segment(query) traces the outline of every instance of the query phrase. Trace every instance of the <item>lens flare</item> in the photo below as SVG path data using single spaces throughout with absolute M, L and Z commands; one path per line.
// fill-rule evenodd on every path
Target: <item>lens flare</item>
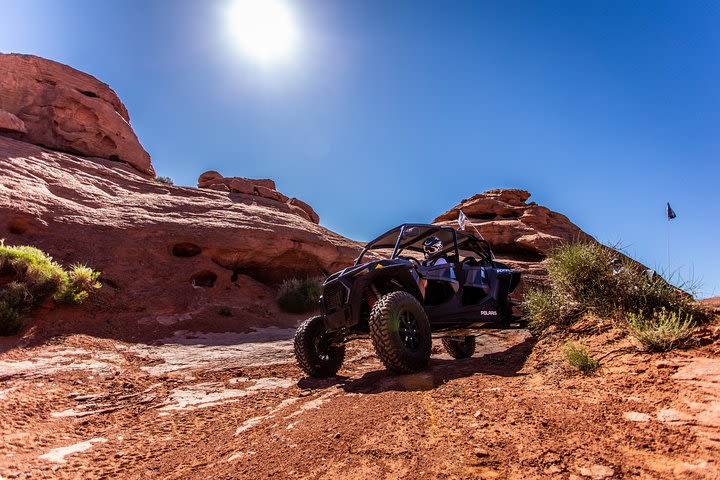
M 300 38 L 297 23 L 294 12 L 288 3 L 284 0 L 234 0 L 229 6 L 227 13 L 228 29 L 235 44 L 246 57 L 258 63 L 265 64 L 276 63 L 290 60 L 296 52 Z

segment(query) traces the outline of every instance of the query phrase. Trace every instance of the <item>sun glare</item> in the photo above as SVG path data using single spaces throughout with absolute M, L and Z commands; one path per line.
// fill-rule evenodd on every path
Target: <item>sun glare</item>
M 299 34 L 294 13 L 292 9 L 286 0 L 232 0 L 227 13 L 228 27 L 235 44 L 246 57 L 258 63 L 265 64 L 276 63 L 290 60 L 296 52 L 299 40 Z

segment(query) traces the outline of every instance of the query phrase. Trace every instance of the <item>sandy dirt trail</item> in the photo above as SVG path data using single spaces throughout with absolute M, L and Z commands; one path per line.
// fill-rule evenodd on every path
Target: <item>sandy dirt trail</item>
M 341 376 L 324 380 L 305 379 L 292 360 L 292 330 L 266 329 L 248 334 L 204 334 L 178 331 L 173 337 L 147 345 L 77 336 L 55 339 L 39 347 L 6 349 L 0 358 L 0 478 L 324 478 L 720 478 L 720 355 L 716 343 L 691 351 L 654 357 L 622 349 L 608 353 L 601 373 L 586 377 L 568 371 L 554 356 L 555 346 L 537 342 L 524 330 L 491 333 L 481 336 L 475 357 L 457 361 L 442 353 L 434 355 L 428 372 L 395 377 L 384 370 L 365 340 L 351 344 Z

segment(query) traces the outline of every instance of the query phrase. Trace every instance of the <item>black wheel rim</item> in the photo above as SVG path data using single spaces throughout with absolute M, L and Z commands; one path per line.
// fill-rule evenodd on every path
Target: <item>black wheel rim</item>
M 420 344 L 420 331 L 415 317 L 413 313 L 408 311 L 402 311 L 399 316 L 399 323 L 398 332 L 402 341 L 406 348 L 413 350 L 417 349 Z
M 322 362 L 327 362 L 330 358 L 330 348 L 331 340 L 330 336 L 326 334 L 322 334 L 315 338 L 315 350 L 318 360 Z

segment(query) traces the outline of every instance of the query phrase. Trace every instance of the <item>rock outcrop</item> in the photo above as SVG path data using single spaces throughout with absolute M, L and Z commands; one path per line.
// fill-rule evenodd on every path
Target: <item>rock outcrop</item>
M 293 326 L 298 317 L 282 313 L 274 301 L 275 285 L 287 278 L 325 275 L 349 265 L 357 255 L 361 246 L 297 215 L 298 206 L 259 195 L 235 195 L 212 190 L 167 185 L 141 175 L 124 164 L 98 158 L 86 158 L 47 150 L 21 141 L 0 137 L 0 238 L 13 245 L 25 244 L 36 245 L 64 264 L 84 262 L 101 271 L 104 286 L 80 313 L 66 308 L 42 313 L 40 322 L 48 331 L 42 335 L 78 331 L 127 339 L 167 335 L 177 329 L 213 331 L 244 330 L 257 325 Z M 231 318 L 217 313 L 226 306 L 235 313 Z M 269 188 L 275 184 L 267 180 L 255 188 Z
M 531 193 L 523 190 L 511 189 L 499 189 L 485 192 L 464 200 L 459 204 L 435 219 L 434 223 L 450 224 L 457 225 L 460 209 L 467 217 L 469 222 L 466 228 L 473 233 L 473 226 L 490 242 L 497 253 L 509 254 L 513 256 L 541 260 L 551 253 L 554 248 L 569 242 L 592 239 L 565 216 L 533 202 L 527 203 Z
M 275 182 L 269 179 L 253 179 L 241 177 L 225 177 L 217 171 L 207 171 L 200 175 L 198 179 L 198 188 L 257 196 L 284 204 L 293 213 L 315 224 L 319 224 L 319 216 L 310 205 L 296 198 L 290 198 L 277 190 Z
M 11 113 L 4 110 L 0 110 L 0 132 L 11 133 L 18 133 L 23 134 L 28 132 L 23 121 L 16 116 Z
M 126 162 L 142 173 L 154 176 L 149 154 L 144 150 L 129 123 L 129 115 L 125 107 L 112 89 L 92 76 L 62 64 L 31 55 L 0 54 L 0 134 L 52 149 L 88 157 L 98 157 L 111 160 Z
M 527 203 L 531 193 L 523 190 L 511 189 L 499 189 L 485 192 L 464 200 L 435 219 L 434 223 L 457 227 L 460 209 L 467 217 L 466 230 L 471 233 L 475 233 L 475 228 L 491 245 L 498 258 L 523 272 L 523 285 L 535 283 L 544 283 L 547 273 L 544 260 L 556 248 L 563 244 L 578 241 L 590 241 L 594 239 L 574 224 L 565 216 L 533 202 Z M 525 288 L 519 288 L 518 295 L 522 294 Z

